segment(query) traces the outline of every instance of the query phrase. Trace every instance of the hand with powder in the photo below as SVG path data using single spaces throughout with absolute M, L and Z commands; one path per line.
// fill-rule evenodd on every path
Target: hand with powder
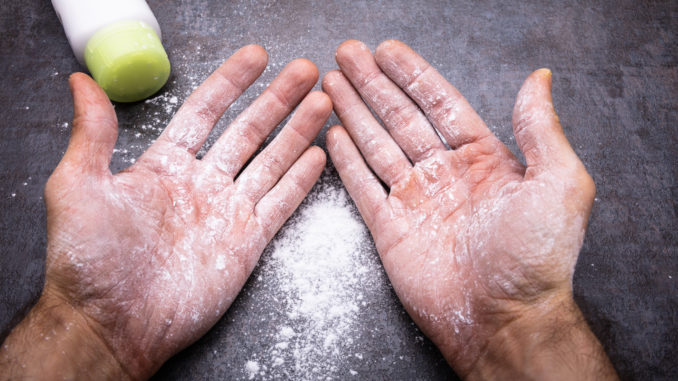
M 304 198 L 324 168 L 325 154 L 317 147 L 308 148 L 333 109 L 327 95 L 318 91 L 307 95 L 319 76 L 313 63 L 302 59 L 291 62 L 259 97 L 227 129 L 201 161 L 195 155 L 222 114 L 261 74 L 267 63 L 267 54 L 260 46 L 248 46 L 237 51 L 190 96 L 155 143 L 131 167 L 113 176 L 108 166 L 117 137 L 117 120 L 112 106 L 101 89 L 87 75 L 75 74 L 69 78 L 74 101 L 73 131 L 67 151 L 45 188 L 48 220 L 46 282 L 42 296 L 26 318 L 11 332 L 0 353 L 0 379 L 128 379 L 144 379 L 154 373 L 168 358 L 200 337 L 221 318 L 248 278 L 265 246 Z M 298 110 L 274 140 L 241 171 L 243 166 L 273 129 L 301 102 Z
M 374 56 L 360 41 L 347 41 L 338 48 L 336 59 L 341 70 L 329 73 L 323 80 L 323 88 L 330 96 L 344 127 L 334 126 L 327 135 L 328 153 L 369 228 L 387 273 L 398 296 L 414 321 L 430 337 L 460 376 L 469 379 L 507 379 L 511 377 L 545 379 L 613 379 L 617 377 L 602 348 L 584 320 L 572 297 L 572 277 L 595 193 L 593 181 L 565 138 L 551 101 L 551 72 L 542 68 L 528 77 L 518 95 L 513 117 L 514 135 L 528 163 L 526 167 L 493 135 L 461 94 L 422 58 L 404 44 L 393 40 L 381 43 Z M 375 120 L 361 96 L 384 123 L 385 129 Z M 452 148 L 447 149 L 438 132 Z

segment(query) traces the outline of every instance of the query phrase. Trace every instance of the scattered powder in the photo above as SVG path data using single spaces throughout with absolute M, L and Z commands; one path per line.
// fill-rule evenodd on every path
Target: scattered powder
M 118 133 L 122 136 L 117 146 L 125 148 L 115 148 L 113 152 L 113 161 L 119 160 L 124 164 L 130 165 L 136 162 L 136 159 L 144 153 L 155 141 L 165 128 L 178 109 L 180 101 L 178 96 L 172 93 L 176 90 L 165 90 L 158 95 L 145 100 L 139 110 L 139 119 L 144 123 L 127 126 L 122 126 Z M 64 123 L 62 129 L 68 129 L 68 124 Z
M 254 379 L 260 369 L 258 362 L 254 361 L 247 361 L 245 365 L 245 369 L 248 374 L 248 379 Z
M 261 271 L 275 294 L 284 296 L 281 306 L 285 316 L 273 323 L 278 327 L 269 339 L 270 347 L 259 359 L 262 363 L 260 375 L 262 379 L 290 378 L 303 380 L 316 379 L 340 379 L 348 370 L 340 364 L 348 357 L 363 358 L 357 354 L 361 347 L 354 340 L 361 323 L 359 317 L 360 311 L 366 304 L 363 290 L 369 290 L 384 282 L 378 259 L 374 253 L 367 229 L 352 205 L 348 195 L 342 186 L 322 181 L 301 207 L 298 214 L 287 223 L 270 246 L 269 256 L 262 262 Z M 350 369 L 351 376 L 358 373 Z
M 163 92 L 158 95 L 152 98 L 145 100 L 144 103 L 156 106 L 161 106 L 164 110 L 166 114 L 173 114 L 177 106 L 178 102 L 178 98 L 176 95 L 170 94 L 166 92 Z

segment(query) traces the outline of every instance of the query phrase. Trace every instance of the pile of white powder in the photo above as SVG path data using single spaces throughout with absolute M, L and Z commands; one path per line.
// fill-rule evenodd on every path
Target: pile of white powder
M 384 282 L 378 259 L 373 252 L 369 233 L 342 186 L 322 181 L 301 207 L 298 214 L 288 222 L 270 245 L 269 257 L 263 261 L 259 272 L 278 294 L 285 295 L 281 302 L 286 314 L 275 323 L 278 332 L 270 339 L 271 345 L 265 354 L 253 354 L 252 358 L 244 364 L 244 373 L 251 379 L 276 379 L 283 378 L 304 379 L 335 379 L 341 374 L 358 374 L 350 369 L 338 369 L 337 365 L 342 363 L 341 359 L 352 356 L 361 359 L 362 355 L 354 340 L 354 335 L 361 323 L 358 319 L 359 312 L 366 304 L 363 290 L 370 290 Z

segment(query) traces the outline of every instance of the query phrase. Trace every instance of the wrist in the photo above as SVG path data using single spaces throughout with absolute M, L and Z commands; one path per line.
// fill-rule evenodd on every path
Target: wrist
M 46 290 L 38 301 L 21 323 L 12 330 L 0 349 L 0 367 L 8 370 L 2 379 L 81 379 L 107 379 L 124 380 L 130 378 L 105 343 L 90 327 L 85 317 L 72 306 Z
M 488 338 L 483 349 L 468 371 L 460 375 L 469 380 L 506 379 L 538 379 L 542 380 L 555 379 L 617 379 L 616 374 L 597 338 L 590 330 L 584 318 L 569 292 L 552 295 L 508 322 Z

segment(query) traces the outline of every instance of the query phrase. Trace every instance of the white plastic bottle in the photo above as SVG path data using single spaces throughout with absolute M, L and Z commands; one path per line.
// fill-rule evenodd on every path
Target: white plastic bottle
M 74 53 L 80 63 L 86 65 L 93 77 L 105 91 L 111 100 L 122 102 L 132 102 L 144 99 L 156 92 L 166 83 L 170 72 L 170 62 L 162 45 L 160 26 L 145 0 L 51 0 L 55 10 L 61 22 Z

